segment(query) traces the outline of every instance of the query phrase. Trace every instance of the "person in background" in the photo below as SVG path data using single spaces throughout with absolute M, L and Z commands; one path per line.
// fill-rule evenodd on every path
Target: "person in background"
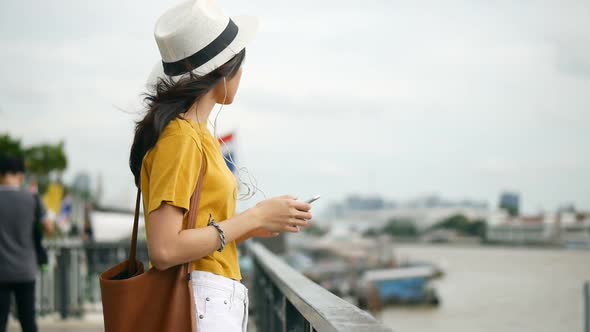
M 23 159 L 4 155 L 0 155 L 0 332 L 6 331 L 7 322 L 10 309 L 10 295 L 15 294 L 19 322 L 24 332 L 33 332 L 37 331 L 35 315 L 35 283 L 37 271 L 37 256 L 34 239 L 35 225 L 37 219 L 36 212 L 36 198 L 29 192 L 22 189 L 25 169 Z
M 34 219 L 35 217 L 33 232 L 33 236 L 37 261 L 37 264 L 44 272 L 48 263 L 48 255 L 46 249 L 43 247 L 42 242 L 44 235 L 53 235 L 53 222 L 47 218 L 47 211 L 43 202 L 38 192 L 37 180 L 33 177 L 30 182 L 28 188 L 29 192 L 34 195 L 35 202 Z
M 28 187 L 28 191 L 34 195 L 37 203 L 36 208 L 36 218 L 38 223 L 38 227 L 43 231 L 45 235 L 52 236 L 54 233 L 54 224 L 49 215 L 48 211 L 43 201 L 39 192 L 37 179 L 33 176 L 30 180 Z
M 92 208 L 93 210 L 92 204 L 88 203 L 86 203 L 84 207 L 84 218 L 82 231 L 81 236 L 83 243 L 87 244 L 89 243 L 93 243 L 94 241 L 94 233 L 92 225 L 91 214 L 92 216 Z

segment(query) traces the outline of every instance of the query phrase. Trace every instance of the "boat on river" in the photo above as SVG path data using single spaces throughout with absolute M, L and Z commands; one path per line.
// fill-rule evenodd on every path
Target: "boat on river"
M 362 307 L 368 307 L 371 311 L 378 310 L 384 305 L 396 304 L 401 305 L 415 304 L 438 305 L 441 300 L 431 281 L 443 275 L 442 271 L 436 266 L 428 262 L 419 262 L 406 259 L 402 262 L 398 262 L 395 257 L 391 238 L 384 237 L 378 238 L 357 238 L 353 236 L 345 239 L 325 238 L 307 238 L 298 245 L 290 247 L 290 251 L 285 257 L 286 261 L 309 278 L 336 295 Z
M 358 283 L 358 286 L 360 291 L 358 295 L 360 304 L 366 307 L 370 306 L 371 301 L 377 301 L 377 305 L 392 304 L 419 304 L 440 305 L 440 299 L 436 289 L 432 286 L 430 281 L 436 278 L 439 273 L 435 267 L 431 265 L 421 265 L 417 266 L 402 266 L 394 268 L 369 270 L 364 273 Z

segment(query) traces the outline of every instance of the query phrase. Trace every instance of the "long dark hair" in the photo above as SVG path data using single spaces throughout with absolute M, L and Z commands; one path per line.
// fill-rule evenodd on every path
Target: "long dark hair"
M 146 93 L 144 100 L 147 105 L 147 112 L 142 120 L 136 122 L 135 134 L 130 153 L 129 165 L 135 179 L 135 184 L 139 187 L 142 161 L 145 155 L 156 143 L 162 131 L 171 121 L 187 111 L 200 98 L 209 92 L 223 78 L 231 79 L 236 75 L 245 57 L 245 48 L 243 50 L 227 62 L 212 72 L 204 76 L 198 76 L 191 73 L 176 82 L 169 77 L 158 79 L 154 93 Z

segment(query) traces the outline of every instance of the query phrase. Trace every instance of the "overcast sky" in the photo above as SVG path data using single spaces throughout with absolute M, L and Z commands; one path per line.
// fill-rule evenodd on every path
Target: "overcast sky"
M 569 202 L 590 210 L 590 1 L 355 1 L 343 0 L 263 1 L 221 1 L 228 15 L 253 14 L 261 17 L 261 32 L 249 48 L 242 83 L 235 104 L 224 108 L 218 121 L 220 133 L 237 130 L 239 164 L 248 168 L 268 197 L 292 193 L 303 198 L 318 193 L 324 196 L 319 206 L 353 193 L 377 193 L 391 199 L 402 200 L 434 192 L 450 199 L 473 198 L 496 205 L 499 193 L 505 189 L 521 192 L 525 211 L 550 210 Z M 156 18 L 175 1 L 93 1 L 63 0 L 43 1 L 1 0 L 0 5 L 0 131 L 22 138 L 25 144 L 65 140 L 69 161 L 68 177 L 83 169 L 94 175 L 101 173 L 105 181 L 105 203 L 130 206 L 134 190 L 127 162 L 134 121 L 142 111 L 139 96 L 148 73 L 159 56 L 152 34 Z

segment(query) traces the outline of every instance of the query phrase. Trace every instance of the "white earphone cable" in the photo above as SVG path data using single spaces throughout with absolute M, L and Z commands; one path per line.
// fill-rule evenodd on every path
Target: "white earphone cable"
M 246 192 L 240 195 L 239 200 L 247 200 L 255 196 L 257 192 L 261 192 L 265 200 L 267 195 L 258 187 L 256 178 L 252 175 L 246 167 L 241 167 L 233 160 L 232 153 L 228 153 L 228 158 L 223 155 L 224 160 L 230 164 L 234 166 L 237 174 L 237 178 L 238 182 L 246 188 Z M 221 112 L 226 101 L 227 95 L 227 86 L 226 79 L 224 76 L 224 98 L 216 115 L 213 124 L 209 119 L 209 124 L 211 124 L 213 128 L 213 135 L 217 140 L 217 121 L 218 117 Z M 224 140 L 220 140 L 226 151 L 229 151 L 229 148 Z M 243 180 L 242 174 L 245 174 L 249 182 L 249 183 Z

